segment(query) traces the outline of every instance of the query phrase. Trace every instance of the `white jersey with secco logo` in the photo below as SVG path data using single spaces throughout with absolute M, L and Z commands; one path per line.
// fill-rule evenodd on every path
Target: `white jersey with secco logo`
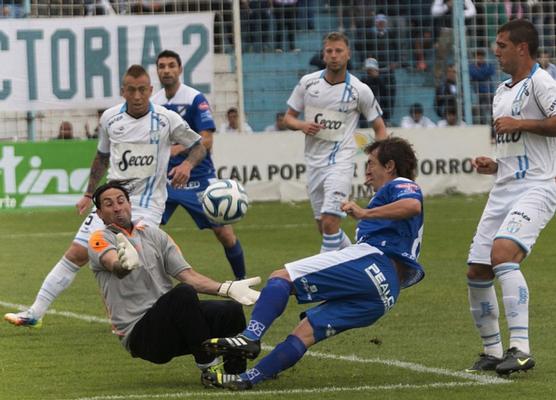
M 170 156 L 170 148 L 173 143 L 179 143 L 189 148 L 201 140 L 200 136 L 190 128 L 180 115 L 159 105 L 149 104 L 149 113 L 139 118 L 134 118 L 126 112 L 127 108 L 125 103 L 111 108 L 105 111 L 100 120 L 98 151 L 104 153 L 110 153 L 110 162 L 108 174 L 108 179 L 132 179 L 130 198 L 134 210 L 139 209 L 153 216 L 152 220 L 160 221 L 164 210 L 167 197 L 167 169 Z
M 496 183 L 528 181 L 535 181 L 552 180 L 556 175 L 556 138 L 543 136 L 524 131 L 511 134 L 497 135 L 496 155 L 498 166 L 497 178 Z M 528 77 L 512 85 L 510 81 L 503 82 L 497 89 L 493 102 L 493 120 L 507 116 L 518 119 L 525 119 L 542 120 L 556 115 L 556 83 L 547 72 L 536 63 Z
M 352 163 L 357 150 L 354 135 L 361 114 L 365 116 L 367 120 L 373 121 L 382 115 L 382 111 L 371 89 L 354 76 L 346 72 L 346 81 L 336 84 L 331 84 L 324 78 L 326 69 L 303 76 L 287 101 L 288 106 L 298 112 L 304 112 L 305 120 L 319 123 L 323 127 L 318 134 L 314 136 L 305 135 L 305 163 L 311 167 L 323 167 L 339 163 Z

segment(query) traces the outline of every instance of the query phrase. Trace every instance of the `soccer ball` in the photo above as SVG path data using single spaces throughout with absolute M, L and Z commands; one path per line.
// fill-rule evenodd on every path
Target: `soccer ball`
M 211 221 L 222 225 L 235 223 L 241 219 L 245 214 L 248 208 L 249 202 L 247 194 L 245 190 L 240 183 L 230 179 L 220 180 L 208 186 L 202 196 L 202 206 L 205 214 Z

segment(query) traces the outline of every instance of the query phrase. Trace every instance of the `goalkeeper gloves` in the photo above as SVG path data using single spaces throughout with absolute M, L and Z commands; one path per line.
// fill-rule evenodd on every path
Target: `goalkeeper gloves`
M 117 245 L 117 253 L 120 264 L 123 269 L 130 271 L 135 269 L 140 266 L 139 256 L 136 250 L 123 233 L 119 233 L 116 235 Z
M 256 285 L 261 282 L 261 278 L 257 276 L 257 277 L 250 278 L 237 281 L 226 281 L 222 283 L 218 291 L 218 295 L 231 298 L 236 301 L 244 305 L 253 305 L 257 300 L 260 294 L 260 292 L 250 288 L 250 286 Z

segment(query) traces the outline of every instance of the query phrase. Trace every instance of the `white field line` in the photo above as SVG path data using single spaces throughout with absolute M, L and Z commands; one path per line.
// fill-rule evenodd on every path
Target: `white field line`
M 77 398 L 72 400 L 123 400 L 146 399 L 162 399 L 185 398 L 206 398 L 241 397 L 273 396 L 299 394 L 303 395 L 310 394 L 338 393 L 372 391 L 422 390 L 472 386 L 487 385 L 487 383 L 471 382 L 445 382 L 419 385 L 409 384 L 378 385 L 374 386 L 338 387 L 333 386 L 310 389 L 269 390 L 254 390 L 242 392 L 216 391 L 182 392 L 158 394 L 144 394 L 112 395 Z
M 58 237 L 75 236 L 78 230 L 78 226 L 75 231 L 44 232 L 14 233 L 10 233 L 0 234 L 0 240 L 10 239 L 31 238 Z M 262 231 L 275 230 L 280 228 L 285 229 L 313 228 L 316 225 L 313 223 L 304 223 L 300 224 L 290 224 L 268 225 L 249 225 L 233 226 L 239 230 L 258 230 Z M 175 232 L 195 232 L 199 230 L 195 227 L 176 227 L 170 228 L 160 227 L 168 233 Z
M 377 358 L 362 358 L 355 355 L 338 355 L 312 351 L 307 351 L 307 355 L 315 358 L 369 364 L 378 364 L 410 370 L 414 372 L 432 374 L 440 376 L 446 376 L 458 378 L 470 381 L 476 384 L 505 384 L 511 382 L 507 380 L 492 376 L 455 371 L 442 368 L 437 368 L 429 367 L 419 364 L 397 360 L 393 360 Z M 93 322 L 109 324 L 109 319 L 65 311 L 58 311 L 51 308 L 46 314 L 53 315 L 58 315 L 89 322 Z M 29 306 L 0 301 L 0 305 L 9 308 L 20 310 L 26 310 Z M 263 344 L 262 349 L 271 351 L 274 347 Z

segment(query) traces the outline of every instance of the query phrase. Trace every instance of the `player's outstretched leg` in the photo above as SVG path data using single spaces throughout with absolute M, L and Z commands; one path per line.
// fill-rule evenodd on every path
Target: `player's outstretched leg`
M 260 340 L 275 319 L 282 314 L 287 304 L 292 288 L 292 283 L 286 279 L 276 277 L 269 279 L 260 296 L 254 308 L 251 318 L 246 329 L 239 335 L 233 337 L 221 338 L 215 338 L 207 340 L 202 344 L 207 351 L 218 355 L 223 354 L 228 354 L 253 359 L 257 357 L 260 352 Z
M 9 313 L 4 315 L 4 319 L 8 322 L 16 326 L 36 328 L 40 328 L 42 324 L 42 318 L 52 303 L 65 289 L 71 285 L 77 273 L 80 269 L 80 265 L 84 265 L 88 261 L 86 248 L 73 243 L 67 251 L 65 256 L 61 258 L 46 277 L 40 289 L 32 306 L 27 310 L 17 313 Z M 72 250 L 78 256 L 79 264 L 71 261 L 67 256 Z M 76 260 L 76 257 L 71 258 Z
M 266 380 L 274 378 L 277 374 L 295 365 L 303 356 L 307 349 L 301 339 L 294 335 L 289 335 L 286 340 L 278 345 L 254 367 L 241 374 L 212 373 L 208 372 L 203 375 L 204 381 L 210 382 L 212 386 L 222 388 L 233 390 L 249 390 L 255 385 Z

